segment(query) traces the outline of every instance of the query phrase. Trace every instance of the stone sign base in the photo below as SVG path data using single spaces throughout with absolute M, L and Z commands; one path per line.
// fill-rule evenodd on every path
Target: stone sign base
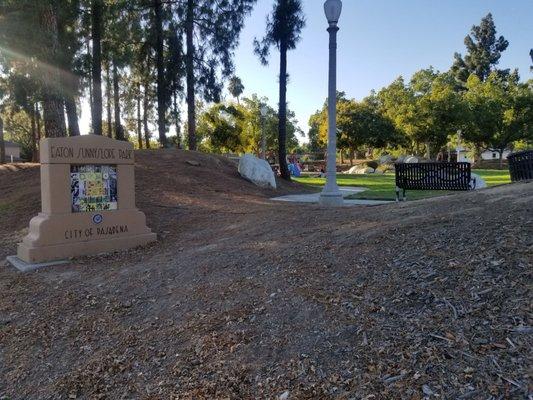
M 59 260 L 51 262 L 39 263 L 28 263 L 22 260 L 16 256 L 8 256 L 6 259 L 9 263 L 21 272 L 31 272 L 41 268 L 49 267 L 53 266 L 69 264 L 70 262 L 67 260 Z
M 40 143 L 41 175 L 41 201 L 42 211 L 30 221 L 28 234 L 18 246 L 17 256 L 21 260 L 29 264 L 43 263 L 77 256 L 92 255 L 131 248 L 157 240 L 157 236 L 146 225 L 145 215 L 135 205 L 134 153 L 133 144 L 95 135 L 86 135 L 66 138 L 44 138 Z
M 49 215 L 40 213 L 30 221 L 29 233 L 18 246 L 17 257 L 29 263 L 49 261 L 84 255 L 92 255 L 135 247 L 155 241 L 157 237 L 146 225 L 144 214 L 136 209 L 125 210 L 103 211 L 96 213 L 59 214 Z

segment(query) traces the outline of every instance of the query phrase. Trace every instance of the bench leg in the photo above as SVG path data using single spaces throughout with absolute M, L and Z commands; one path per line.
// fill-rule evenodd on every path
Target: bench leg
M 396 187 L 396 202 L 399 202 L 400 200 L 400 188 L 398 187 Z

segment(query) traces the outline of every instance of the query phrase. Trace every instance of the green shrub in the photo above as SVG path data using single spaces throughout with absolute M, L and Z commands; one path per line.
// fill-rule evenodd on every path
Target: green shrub
M 376 169 L 384 173 L 390 172 L 394 172 L 395 170 L 394 163 L 384 163 L 386 164 L 382 164 Z

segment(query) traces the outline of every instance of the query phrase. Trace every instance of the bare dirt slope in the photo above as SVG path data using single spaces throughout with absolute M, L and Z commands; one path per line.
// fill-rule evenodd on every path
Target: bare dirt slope
M 161 236 L 157 245 L 109 255 L 76 259 L 69 265 L 21 275 L 8 266 L 0 267 L 0 395 L 12 399 L 222 399 L 275 398 L 280 395 L 304 399 L 457 399 L 524 399 L 531 395 L 532 323 L 530 290 L 533 255 L 533 182 L 403 204 L 336 209 L 269 202 L 272 192 L 260 190 L 239 178 L 231 161 L 206 155 L 169 151 L 140 153 L 137 158 L 138 205 L 147 213 L 149 225 Z M 12 254 L 32 215 L 38 210 L 38 172 L 35 167 L 15 172 L 0 171 L 0 196 L 0 256 Z M 302 191 L 297 185 L 285 185 L 280 192 Z M 200 166 L 188 165 L 185 160 L 200 161 Z

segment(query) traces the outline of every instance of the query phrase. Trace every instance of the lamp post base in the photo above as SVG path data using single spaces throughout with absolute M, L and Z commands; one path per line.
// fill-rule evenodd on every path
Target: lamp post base
M 329 206 L 343 206 L 343 197 L 342 193 L 338 192 L 325 192 L 327 193 L 322 192 L 320 195 L 319 202 L 320 205 Z

